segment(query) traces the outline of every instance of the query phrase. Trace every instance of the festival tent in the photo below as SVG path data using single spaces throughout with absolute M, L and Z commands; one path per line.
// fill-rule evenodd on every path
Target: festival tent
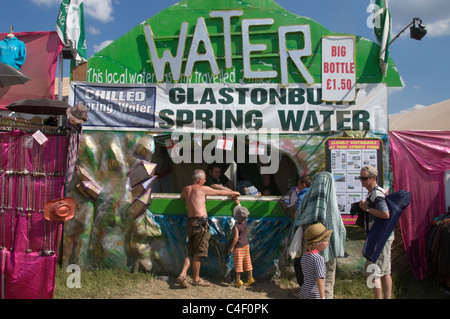
M 391 131 L 416 130 L 439 130 L 446 131 L 450 130 L 450 124 L 449 120 L 450 112 L 450 99 L 428 106 L 419 108 L 411 111 L 394 114 L 389 116 L 389 126 Z
M 450 99 L 421 109 L 390 116 L 390 129 L 389 136 L 390 158 L 393 174 L 393 190 L 407 189 L 412 195 L 412 202 L 405 210 L 400 220 L 400 226 L 406 254 L 412 271 L 417 280 L 421 280 L 430 274 L 430 263 L 427 254 L 427 247 L 430 231 L 436 218 L 446 213 L 445 175 L 450 169 L 450 127 L 447 114 L 450 106 Z

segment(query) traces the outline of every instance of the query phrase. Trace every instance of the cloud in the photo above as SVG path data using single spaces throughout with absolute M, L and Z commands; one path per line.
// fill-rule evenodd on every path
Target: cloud
M 32 3 L 39 5 L 50 6 L 54 4 L 58 4 L 58 5 L 62 2 L 59 0 L 31 0 Z
M 432 37 L 449 36 L 450 34 L 450 18 L 447 19 L 439 20 L 433 23 L 429 24 L 426 25 L 427 32 L 428 36 Z
M 424 108 L 429 107 L 424 105 L 418 104 L 415 105 L 409 108 L 405 109 L 403 109 L 400 111 L 399 112 L 390 114 L 391 115 L 395 115 L 407 113 L 413 111 Z
M 395 0 L 389 2 L 389 7 L 391 12 L 393 23 L 393 34 L 397 34 L 415 18 L 420 18 L 427 29 L 427 37 L 435 37 L 450 36 L 450 1 L 446 0 L 429 0 L 425 1 L 421 0 Z M 408 30 L 401 35 L 406 36 L 410 35 Z
M 113 14 L 113 10 L 112 1 L 110 0 L 84 0 L 84 2 L 85 14 L 93 18 L 101 21 L 102 22 L 110 22 L 114 20 Z
M 93 49 L 95 53 L 100 51 L 114 41 L 110 40 L 105 40 L 107 41 L 103 41 L 101 44 L 97 45 L 95 45 L 94 44 Z
M 99 29 L 93 26 L 88 26 L 86 29 L 88 33 L 93 35 L 97 35 L 101 33 Z
M 102 22 L 110 22 L 114 20 L 113 13 L 113 7 L 112 0 L 83 0 L 85 15 Z M 31 2 L 37 5 L 44 6 L 51 6 L 56 5 L 59 7 L 61 3 L 61 0 L 31 0 Z

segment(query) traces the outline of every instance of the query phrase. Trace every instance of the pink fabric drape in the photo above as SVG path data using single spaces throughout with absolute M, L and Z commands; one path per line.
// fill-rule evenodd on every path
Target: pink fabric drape
M 446 212 L 445 201 L 445 195 L 444 174 L 446 170 L 450 170 L 450 131 L 390 131 L 389 135 L 390 157 L 393 173 L 393 184 L 394 190 L 404 189 L 410 191 L 412 196 L 412 202 L 405 210 L 400 219 L 400 225 L 406 253 L 412 271 L 417 280 L 422 280 L 428 273 L 428 267 L 426 255 L 426 248 L 427 238 L 434 218 Z
M 62 229 L 62 223 L 49 221 L 44 218 L 44 203 L 50 200 L 63 197 L 65 173 L 67 137 L 62 135 L 46 135 L 48 141 L 42 145 L 36 142 L 31 135 L 20 131 L 14 131 L 7 133 L 0 133 L 0 230 L 0 298 L 15 299 L 48 299 L 53 297 L 57 255 L 57 245 Z
M 49 32 L 18 32 L 14 34 L 17 38 L 25 43 L 27 51 L 25 62 L 19 70 L 31 79 L 24 84 L 20 84 L 2 88 L 0 88 L 0 110 L 5 109 L 6 106 L 18 100 L 30 98 L 40 98 L 55 99 L 54 89 L 55 85 L 55 76 L 58 57 L 64 45 L 55 31 Z M 4 39 L 8 33 L 0 33 L 0 39 Z

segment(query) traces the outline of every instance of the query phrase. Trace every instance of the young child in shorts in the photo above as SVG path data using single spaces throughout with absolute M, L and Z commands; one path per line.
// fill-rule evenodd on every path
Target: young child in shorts
M 228 255 L 233 251 L 233 260 L 236 276 L 235 287 L 239 288 L 243 285 L 250 286 L 256 281 L 253 277 L 253 269 L 251 261 L 250 250 L 247 235 L 247 217 L 249 216 L 249 212 L 247 208 L 241 206 L 239 201 L 235 200 L 237 206 L 233 209 L 233 216 L 235 220 L 235 224 L 232 229 L 233 239 L 228 251 Z M 244 271 L 248 271 L 248 279 L 245 285 L 241 279 L 241 275 Z
M 326 272 L 325 261 L 323 257 L 319 253 L 319 251 L 323 251 L 327 248 L 329 239 L 333 230 L 327 230 L 324 225 L 320 223 L 316 223 L 307 228 L 304 234 L 306 240 L 304 252 L 301 258 L 301 264 L 304 278 L 304 282 L 301 287 L 299 299 L 325 299 L 325 285 L 324 280 Z

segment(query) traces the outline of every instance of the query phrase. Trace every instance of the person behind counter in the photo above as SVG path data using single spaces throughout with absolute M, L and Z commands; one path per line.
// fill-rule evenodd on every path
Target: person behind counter
M 275 181 L 275 178 L 273 174 L 264 174 L 262 175 L 263 185 L 263 189 L 262 194 L 268 196 L 281 196 L 282 194 L 278 186 Z
M 192 184 L 184 187 L 179 198 L 186 200 L 187 214 L 188 219 L 187 228 L 188 242 L 187 244 L 188 254 L 185 258 L 182 270 L 177 280 L 178 284 L 182 287 L 187 288 L 186 277 L 188 269 L 192 267 L 193 286 L 210 286 L 210 283 L 200 277 L 201 257 L 208 257 L 208 252 L 210 233 L 209 231 L 208 216 L 206 209 L 206 196 L 232 196 L 235 201 L 240 193 L 229 189 L 217 190 L 205 185 L 206 175 L 204 171 L 200 169 L 196 169 L 193 173 L 192 178 Z
M 215 189 L 224 190 L 234 190 L 234 187 L 231 181 L 222 173 L 222 166 L 216 163 L 212 163 L 208 168 L 208 173 L 206 177 L 206 180 L 205 185 Z
M 297 178 L 297 187 L 292 191 L 290 195 L 293 196 L 293 199 L 289 198 L 289 202 L 284 202 L 286 201 L 280 200 L 279 202 L 283 209 L 289 217 L 294 218 L 300 206 L 302 200 L 305 195 L 309 189 L 312 182 L 311 176 L 302 176 Z

